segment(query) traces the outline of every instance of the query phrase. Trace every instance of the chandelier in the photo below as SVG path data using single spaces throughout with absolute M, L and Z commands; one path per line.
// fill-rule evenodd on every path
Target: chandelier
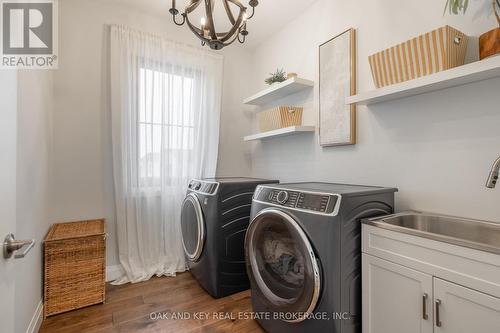
M 172 15 L 173 20 L 175 24 L 181 26 L 186 23 L 190 29 L 201 41 L 202 45 L 207 45 L 212 49 L 219 50 L 226 46 L 231 44 L 237 40 L 241 43 L 244 43 L 247 35 L 249 34 L 246 27 L 247 20 L 253 18 L 255 11 L 255 7 L 259 4 L 258 0 L 249 0 L 248 4 L 252 9 L 251 15 L 247 15 L 247 7 L 243 6 L 239 0 L 220 0 L 223 3 L 225 11 L 229 20 L 231 27 L 227 32 L 217 32 L 215 28 L 214 13 L 215 2 L 219 0 L 191 0 L 182 14 L 176 7 L 176 0 L 172 0 L 172 6 L 169 11 Z M 203 1 L 205 9 L 205 15 L 201 18 L 199 27 L 193 24 L 189 17 Z M 230 4 L 239 10 L 236 17 Z M 177 16 L 180 14 L 181 19 L 178 23 Z

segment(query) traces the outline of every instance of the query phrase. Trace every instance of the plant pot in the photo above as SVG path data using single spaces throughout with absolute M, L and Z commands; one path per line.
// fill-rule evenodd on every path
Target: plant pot
M 488 32 L 480 36 L 479 41 L 480 45 L 480 58 L 481 60 L 488 57 L 495 55 L 500 54 L 500 27 Z

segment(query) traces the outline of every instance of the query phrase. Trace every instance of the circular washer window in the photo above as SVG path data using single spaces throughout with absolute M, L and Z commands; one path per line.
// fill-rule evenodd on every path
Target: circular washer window
M 276 209 L 265 209 L 254 218 L 248 229 L 246 237 L 246 253 L 248 269 L 250 278 L 258 288 L 258 293 L 272 311 L 288 314 L 282 320 L 293 322 L 299 322 L 307 318 L 315 308 L 319 297 L 320 289 L 320 276 L 319 267 L 312 247 L 306 235 L 298 223 L 288 214 Z
M 205 239 L 205 226 L 201 206 L 198 199 L 194 193 L 190 193 L 183 202 L 181 214 L 181 225 L 183 245 L 185 253 L 189 260 L 194 262 L 198 261 L 203 250 Z

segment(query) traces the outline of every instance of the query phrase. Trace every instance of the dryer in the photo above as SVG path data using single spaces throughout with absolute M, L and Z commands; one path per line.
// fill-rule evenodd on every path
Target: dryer
M 252 293 L 252 303 L 255 316 L 263 328 L 270 333 L 326 332 L 347 333 L 361 332 L 361 219 L 393 213 L 395 188 L 322 183 L 295 183 L 287 184 L 258 186 L 254 195 L 251 213 L 251 222 L 246 235 L 245 252 Z
M 248 226 L 253 193 L 257 185 L 277 183 L 279 181 L 250 178 L 209 178 L 211 179 L 193 180 L 189 183 L 186 197 L 183 203 L 181 213 L 181 225 L 183 245 L 188 266 L 192 274 L 208 293 L 217 298 L 226 296 L 249 288 L 244 256 L 244 239 L 246 230 Z

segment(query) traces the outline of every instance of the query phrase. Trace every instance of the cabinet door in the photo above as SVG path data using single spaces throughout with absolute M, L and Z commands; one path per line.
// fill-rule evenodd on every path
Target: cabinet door
M 432 300 L 432 276 L 369 255 L 362 254 L 362 309 L 363 313 L 362 322 L 363 333 L 433 333 Z
M 474 332 L 489 333 L 500 332 L 500 299 L 471 289 L 436 278 L 434 278 L 434 306 L 435 324 L 434 333 L 469 333 Z

